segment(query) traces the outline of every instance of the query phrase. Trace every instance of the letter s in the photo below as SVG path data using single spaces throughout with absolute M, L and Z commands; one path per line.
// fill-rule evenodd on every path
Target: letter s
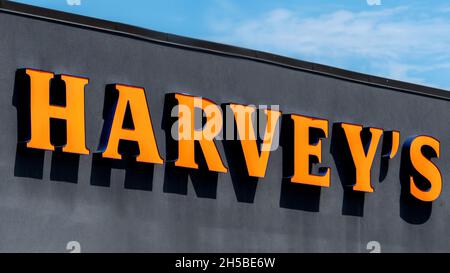
M 411 166 L 416 172 L 430 183 L 430 187 L 426 190 L 420 189 L 417 185 L 417 177 L 414 177 L 410 172 L 409 177 L 410 191 L 413 196 L 418 199 L 427 202 L 432 202 L 438 198 L 442 189 L 442 176 L 438 168 L 431 160 L 431 158 L 435 157 L 439 158 L 440 154 L 440 145 L 439 141 L 429 136 L 413 136 L 408 139 L 406 145 L 407 145 Z

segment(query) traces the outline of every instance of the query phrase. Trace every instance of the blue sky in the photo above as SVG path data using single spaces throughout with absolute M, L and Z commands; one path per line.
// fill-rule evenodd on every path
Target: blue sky
M 450 91 L 450 2 L 446 0 L 251 0 L 130 0 L 126 1 L 112 0 L 20 0 L 16 1 L 114 21 L 122 22 L 155 30 L 245 47 L 362 72 L 446 89 Z

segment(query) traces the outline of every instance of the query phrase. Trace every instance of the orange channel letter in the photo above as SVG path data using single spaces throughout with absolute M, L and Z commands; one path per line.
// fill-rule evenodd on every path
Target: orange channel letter
M 322 140 L 319 138 L 316 144 L 310 144 L 310 129 L 312 128 L 320 130 L 326 139 L 328 136 L 328 121 L 323 119 L 314 118 L 298 115 L 291 115 L 291 119 L 293 120 L 294 128 L 294 174 L 290 182 L 326 187 L 330 187 L 330 168 L 326 168 L 326 170 L 319 175 L 311 174 L 310 169 L 311 164 L 310 159 L 312 155 L 316 158 L 318 163 L 322 163 Z
M 442 188 L 442 176 L 437 166 L 422 153 L 422 149 L 425 145 L 433 149 L 438 159 L 440 155 L 440 145 L 439 141 L 431 137 L 427 136 L 416 136 L 410 143 L 409 151 L 409 155 L 411 163 L 415 170 L 428 180 L 431 186 L 426 192 L 418 188 L 415 183 L 414 178 L 410 175 L 410 190 L 412 195 L 418 199 L 423 201 L 430 202 L 436 200 L 439 196 L 441 192 Z
M 367 144 L 367 154 L 364 148 L 361 137 L 361 133 L 364 126 L 351 124 L 343 123 L 341 125 L 345 133 L 353 161 L 356 171 L 356 180 L 352 190 L 366 192 L 374 192 L 373 188 L 371 184 L 371 169 L 375 154 L 381 137 L 383 133 L 383 130 L 378 128 L 369 128 L 371 134 L 371 138 L 370 143 Z
M 175 166 L 196 169 L 200 168 L 195 160 L 195 141 L 199 142 L 202 151 L 209 170 L 212 171 L 226 173 L 227 169 L 223 163 L 220 155 L 215 144 L 214 139 L 221 131 L 223 123 L 222 114 L 220 108 L 214 103 L 208 99 L 181 94 L 175 94 L 175 97 L 178 102 L 178 158 L 175 162 Z M 201 130 L 195 130 L 195 108 L 201 109 L 205 114 L 206 118 L 206 122 Z
M 138 143 L 139 149 L 139 154 L 135 160 L 139 162 L 163 164 L 163 160 L 160 155 L 158 150 L 150 116 L 145 95 L 145 90 L 140 87 L 135 87 L 117 84 L 115 87 L 118 92 L 117 102 L 107 143 L 106 148 L 101 155 L 106 158 L 119 159 L 123 157 L 118 153 L 119 141 L 122 140 L 134 141 Z M 125 116 L 127 105 L 128 105 L 131 112 L 132 119 L 135 129 L 123 128 L 123 123 Z
M 234 115 L 241 144 L 249 176 L 263 178 L 265 175 L 269 157 L 275 132 L 277 128 L 277 123 L 281 116 L 281 112 L 278 111 L 265 109 L 264 111 L 267 116 L 267 122 L 264 135 L 263 142 L 261 146 L 261 152 L 258 151 L 254 125 L 252 121 L 252 114 L 256 111 L 255 107 L 236 104 L 230 104 L 230 107 L 234 113 Z
M 62 148 L 63 152 L 82 154 L 89 154 L 89 150 L 85 146 L 85 118 L 84 95 L 85 87 L 89 81 L 87 78 L 61 75 L 61 80 L 65 82 L 66 90 L 66 106 L 58 106 L 50 104 L 50 81 L 54 78 L 54 74 L 50 72 L 26 69 L 26 73 L 30 78 L 30 99 L 31 129 L 31 138 L 27 145 L 30 148 L 51 150 L 55 149 L 50 140 L 50 118 L 61 119 L 66 121 L 67 127 L 67 144 Z

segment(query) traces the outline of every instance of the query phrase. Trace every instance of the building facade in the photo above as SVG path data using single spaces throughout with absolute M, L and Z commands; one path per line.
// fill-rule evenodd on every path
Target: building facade
M 368 252 L 379 249 L 383 252 L 450 252 L 450 232 L 445 226 L 450 220 L 450 190 L 445 186 L 450 173 L 450 136 L 447 129 L 450 118 L 450 95 L 447 91 L 351 72 L 256 51 L 150 31 L 130 26 L 8 2 L 0 0 L 0 144 L 0 251 L 33 251 L 68 252 L 74 245 L 83 251 L 158 252 Z M 175 166 L 177 150 L 172 154 L 170 94 L 185 94 L 206 99 L 218 106 L 229 104 L 278 106 L 282 115 L 279 120 L 280 142 L 270 153 L 264 175 L 257 177 L 248 174 L 249 164 L 239 151 L 239 141 L 213 140 L 226 171 L 211 171 L 198 156 L 201 147 L 195 146 L 198 169 Z M 33 79 L 26 70 L 68 75 L 89 80 L 84 87 L 84 117 L 86 154 L 29 147 L 33 123 L 29 115 L 33 100 L 26 95 L 33 91 Z M 113 159 L 102 156 L 102 133 L 108 126 L 108 89 L 118 85 L 138 87 L 145 90 L 146 111 L 132 112 L 130 129 L 136 129 L 136 118 L 150 115 L 153 135 L 162 163 L 142 162 L 127 158 Z M 310 161 L 311 171 L 317 176 L 329 175 L 329 186 L 317 186 L 292 180 L 297 151 L 288 142 L 296 140 L 290 114 L 327 120 L 326 128 L 313 146 L 320 143 L 321 158 Z M 373 191 L 355 190 L 356 159 L 348 155 L 349 139 L 342 131 L 342 123 L 362 126 L 360 142 L 367 156 L 374 149 L 369 168 L 369 182 Z M 68 125 L 52 118 L 48 129 L 52 146 L 68 143 Z M 435 139 L 438 146 L 426 145 L 421 150 L 422 165 L 411 159 L 411 142 L 420 135 Z M 50 104 L 68 105 L 69 82 L 65 81 L 65 91 L 58 95 L 57 81 L 49 84 Z M 411 192 L 411 176 L 422 195 L 441 186 L 433 200 L 422 200 Z M 370 128 L 381 130 L 378 141 Z M 46 106 L 34 108 L 33 113 L 41 113 Z M 125 152 L 134 148 L 124 145 Z

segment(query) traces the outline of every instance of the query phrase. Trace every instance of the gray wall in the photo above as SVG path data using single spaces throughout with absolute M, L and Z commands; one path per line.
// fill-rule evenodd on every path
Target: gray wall
M 250 252 L 367 252 L 366 245 L 369 241 L 379 241 L 384 252 L 450 251 L 450 232 L 446 225 L 450 222 L 449 202 L 450 193 L 446 183 L 450 173 L 450 136 L 447 131 L 450 114 L 448 101 L 361 84 L 243 59 L 215 55 L 138 40 L 112 34 L 4 13 L 0 13 L 0 225 L 0 251 L 41 251 L 64 252 L 67 241 L 79 241 L 83 251 L 178 252 Z M 400 152 L 390 163 L 385 179 L 380 179 L 381 148 L 377 152 L 372 170 L 372 180 L 375 192 L 362 197 L 345 194 L 335 159 L 330 151 L 330 138 L 324 141 L 324 165 L 331 167 L 331 188 L 292 187 L 282 182 L 282 148 L 271 154 L 266 178 L 257 181 L 242 181 L 238 176 L 227 174 L 214 175 L 193 173 L 187 175 L 164 165 L 132 167 L 116 162 L 105 162 L 89 156 L 73 157 L 22 149 L 17 143 L 17 113 L 13 103 L 16 69 L 31 68 L 91 78 L 86 90 L 87 145 L 92 151 L 97 147 L 103 123 L 102 114 L 106 84 L 121 83 L 145 87 L 160 153 L 165 156 L 165 134 L 161 127 L 165 94 L 171 92 L 184 92 L 209 98 L 217 103 L 234 102 L 245 104 L 279 104 L 283 113 L 295 113 L 325 118 L 330 121 L 330 136 L 333 122 L 347 122 L 401 131 L 401 145 L 407 136 L 418 134 L 432 135 L 441 141 L 441 158 L 435 161 L 441 170 L 444 180 L 442 196 L 431 207 L 408 202 L 401 198 L 400 169 Z M 222 144 L 217 143 L 226 165 L 230 165 Z

